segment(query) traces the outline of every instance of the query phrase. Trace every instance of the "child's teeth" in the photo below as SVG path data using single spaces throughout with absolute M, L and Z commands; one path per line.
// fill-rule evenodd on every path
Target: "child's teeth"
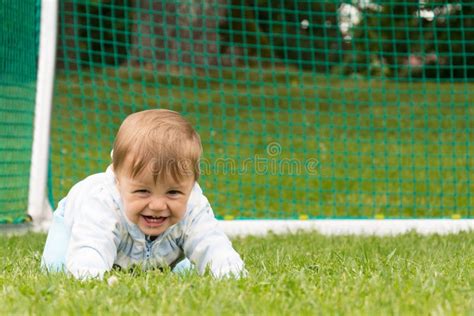
M 164 220 L 164 218 L 160 216 L 143 216 L 149 221 L 154 222 L 158 222 Z

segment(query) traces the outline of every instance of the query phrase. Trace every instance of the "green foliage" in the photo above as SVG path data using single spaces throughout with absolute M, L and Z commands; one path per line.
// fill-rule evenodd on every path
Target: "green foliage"
M 308 315 L 312 314 L 389 315 L 469 315 L 474 309 L 474 232 L 443 236 L 422 236 L 411 234 L 394 237 L 326 237 L 316 234 L 300 234 L 284 236 L 270 235 L 264 238 L 250 237 L 233 241 L 234 246 L 242 256 L 249 272 L 248 278 L 237 280 L 215 280 L 208 276 L 203 277 L 193 274 L 178 276 L 168 271 L 133 272 L 115 271 L 108 274 L 105 280 L 77 281 L 63 274 L 44 274 L 39 267 L 41 254 L 45 239 L 44 235 L 32 234 L 19 237 L 0 237 L 0 315 L 31 314 L 48 315 L 52 314 L 123 315 L 137 314 L 220 315 Z M 111 276 L 117 277 L 119 282 L 109 287 L 106 279 Z
M 118 65 L 125 61 L 128 49 L 130 33 L 129 30 L 129 10 L 127 9 L 129 0 L 115 0 L 113 1 L 102 1 L 96 4 L 82 4 L 78 6 L 78 12 L 83 13 L 79 15 L 79 35 L 81 40 L 82 50 L 81 59 L 93 65 Z
M 329 73 L 333 67 L 341 61 L 343 54 L 343 45 L 342 36 L 339 29 L 337 12 L 339 4 L 335 2 L 323 1 L 279 1 L 259 0 L 255 5 L 259 26 L 267 34 L 272 49 L 275 55 L 282 63 L 296 66 L 301 69 L 318 72 Z
M 438 78 L 465 79 L 474 77 L 474 20 L 474 4 L 455 1 L 432 2 L 428 0 L 423 7 L 417 0 L 402 1 L 379 1 L 380 6 L 367 6 L 358 8 L 362 14 L 361 21 L 354 29 L 351 42 L 352 48 L 346 56 L 345 73 L 359 73 L 371 76 L 387 76 L 395 79 L 418 78 Z
M 99 67 L 107 65 L 119 65 L 126 60 L 130 45 L 131 13 L 130 0 L 97 0 L 93 1 L 85 0 L 68 0 L 60 2 L 59 19 L 60 23 L 59 42 L 58 40 L 60 50 L 58 56 L 60 68 L 78 68 Z M 73 57 L 72 60 L 67 60 L 67 57 Z M 67 61 L 67 65 L 63 64 Z
M 426 1 L 421 5 L 419 0 L 394 1 L 356 2 L 352 4 L 360 11 L 360 22 L 349 31 L 350 37 L 344 40 L 340 28 L 340 3 L 332 1 L 274 1 L 262 0 L 254 2 L 242 0 L 229 1 L 224 15 L 219 18 L 219 38 L 209 39 L 218 45 L 222 66 L 237 63 L 248 66 L 289 65 L 308 71 L 323 73 L 357 74 L 388 77 L 395 79 L 418 78 L 439 78 L 464 79 L 474 77 L 474 4 L 462 1 Z M 71 63 L 70 68 L 119 65 L 126 61 L 133 45 L 130 38 L 133 24 L 146 22 L 136 20 L 132 12 L 143 9 L 129 0 L 75 1 L 70 0 L 62 2 L 61 21 L 69 26 L 62 27 L 75 29 L 62 35 L 66 51 L 70 50 L 72 45 L 79 45 L 80 52 Z M 154 47 L 143 47 L 138 49 L 150 50 Z M 206 65 L 210 68 L 216 65 Z
M 220 41 L 220 54 L 235 54 L 237 48 L 242 55 L 239 62 L 246 66 L 256 66 L 259 64 L 270 64 L 273 57 L 273 53 L 267 35 L 261 31 L 255 12 L 254 4 L 250 1 L 236 0 L 232 0 L 227 8 L 225 16 L 221 17 L 221 21 L 219 29 Z

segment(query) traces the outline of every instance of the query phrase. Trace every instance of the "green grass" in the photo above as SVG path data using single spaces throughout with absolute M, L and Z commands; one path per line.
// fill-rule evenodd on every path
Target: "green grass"
M 194 275 L 179 277 L 167 271 L 163 272 L 158 271 L 129 273 L 115 271 L 110 274 L 117 276 L 120 282 L 110 288 L 105 281 L 76 281 L 64 275 L 46 275 L 38 269 L 45 236 L 34 234 L 18 237 L 0 237 L 0 311 L 1 315 L 22 314 L 48 315 L 53 314 L 134 314 L 233 315 L 238 314 L 271 315 L 347 314 L 356 315 L 471 315 L 474 311 L 474 232 L 443 236 L 422 236 L 410 234 L 393 237 L 327 237 L 316 234 L 299 234 L 287 236 L 270 235 L 264 238 L 250 237 L 233 241 L 235 247 L 243 257 L 249 272 L 248 278 L 237 280 L 214 280 L 208 276 L 201 277 Z
M 474 109 L 472 105 L 474 83 L 403 82 L 322 76 L 285 69 L 236 69 L 207 76 L 163 75 L 124 67 L 77 72 L 65 72 L 57 74 L 52 119 L 52 181 L 51 186 L 56 204 L 76 182 L 90 174 L 103 171 L 110 162 L 109 155 L 119 123 L 130 113 L 149 108 L 170 108 L 181 112 L 194 124 L 201 135 L 204 147 L 203 172 L 200 182 L 217 215 L 247 218 L 297 218 L 303 214 L 313 218 L 370 218 L 383 216 L 387 218 L 473 218 L 474 184 L 472 177 L 474 154 L 472 143 Z M 30 139 L 18 140 L 18 132 L 31 135 L 31 125 L 8 131 L 16 136 L 1 141 L 6 163 L 0 166 L 0 174 L 6 181 L 0 182 L 0 218 L 23 215 L 26 208 L 29 169 Z M 31 114 L 13 112 L 4 117 L 9 120 L 32 120 Z M 269 144 L 278 144 L 280 151 L 273 155 L 268 152 Z M 20 105 L 26 108 L 31 107 L 31 101 Z M 8 88 L 8 93 L 14 94 L 14 88 Z M 14 110 L 20 109 L 12 102 Z
M 123 68 L 80 73 L 63 73 L 57 77 L 53 116 L 52 139 L 53 190 L 56 200 L 64 196 L 75 182 L 92 173 L 103 171 L 110 161 L 109 154 L 116 131 L 122 119 L 129 113 L 148 108 L 170 108 L 181 112 L 192 121 L 201 135 L 204 146 L 204 174 L 200 181 L 217 214 L 251 218 L 295 218 L 304 213 L 311 218 L 330 217 L 354 217 L 371 218 L 380 214 L 388 218 L 446 217 L 456 216 L 471 218 L 474 203 L 472 173 L 474 155 L 470 139 L 474 125 L 474 110 L 470 103 L 474 84 L 452 84 L 357 80 L 353 78 L 337 78 L 277 70 L 236 70 L 214 77 L 161 76 L 150 72 L 141 72 Z M 282 152 L 272 156 L 267 151 L 267 145 L 279 143 Z M 261 159 L 266 161 L 263 169 L 256 164 Z M 311 160 L 315 163 L 311 170 L 306 167 Z

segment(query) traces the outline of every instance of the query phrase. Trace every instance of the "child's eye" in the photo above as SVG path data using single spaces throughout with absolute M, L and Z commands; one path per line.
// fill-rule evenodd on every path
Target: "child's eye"
M 149 191 L 145 189 L 141 189 L 133 191 L 133 193 L 144 194 L 148 193 Z
M 182 193 L 181 191 L 175 190 L 172 190 L 168 191 L 168 194 L 171 195 L 178 195 Z

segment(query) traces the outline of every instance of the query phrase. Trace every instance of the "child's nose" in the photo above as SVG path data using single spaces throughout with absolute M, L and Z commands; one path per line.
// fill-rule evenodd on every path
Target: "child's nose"
M 149 208 L 153 210 L 162 210 L 166 208 L 166 205 L 165 198 L 161 197 L 153 197 L 150 202 L 149 204 Z

